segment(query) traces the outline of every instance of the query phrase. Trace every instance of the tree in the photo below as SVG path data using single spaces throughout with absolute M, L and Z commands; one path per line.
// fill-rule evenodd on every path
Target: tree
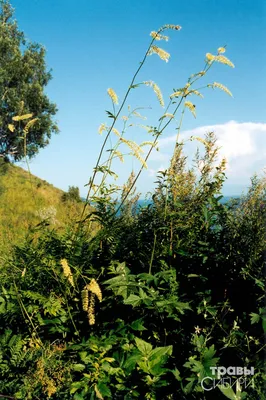
M 38 44 L 29 42 L 25 37 L 24 33 L 19 31 L 17 24 L 13 17 L 14 11 L 8 0 L 0 0 L 0 156 L 13 161 L 18 161 L 24 156 L 24 152 L 22 135 L 22 131 L 25 126 L 24 121 L 17 122 L 15 131 L 9 130 L 8 125 L 12 124 L 12 118 L 19 115 L 26 114 L 33 114 L 33 118 L 38 118 L 37 122 L 31 128 L 27 134 L 27 154 L 29 158 L 33 157 L 38 152 L 39 148 L 43 148 L 48 144 L 52 133 L 56 133 L 59 131 L 56 123 L 53 118 L 57 111 L 56 105 L 50 101 L 44 91 L 44 89 L 52 77 L 50 71 L 47 71 L 45 60 L 45 51 L 44 47 Z
M 80 191 L 79 193 L 79 188 L 74 186 L 69 186 L 68 192 L 63 194 L 62 197 L 62 202 L 69 201 L 81 202 Z

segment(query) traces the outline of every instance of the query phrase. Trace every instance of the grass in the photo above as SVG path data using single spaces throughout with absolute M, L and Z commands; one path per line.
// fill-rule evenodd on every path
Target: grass
M 25 237 L 25 233 L 33 226 L 45 219 L 50 223 L 51 227 L 61 228 L 65 228 L 69 225 L 74 224 L 81 212 L 82 207 L 82 203 L 71 201 L 62 202 L 62 197 L 64 192 L 45 181 L 29 173 L 20 167 L 1 161 L 0 164 L 0 249 L 1 253 L 6 252 L 11 248 L 11 244 L 19 244 Z

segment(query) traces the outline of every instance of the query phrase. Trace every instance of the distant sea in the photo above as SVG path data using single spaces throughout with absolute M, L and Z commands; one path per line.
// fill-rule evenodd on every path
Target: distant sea
M 138 206 L 140 207 L 144 207 L 150 205 L 148 204 L 152 204 L 152 200 L 148 199 L 140 199 L 138 202 Z M 231 196 L 223 196 L 220 201 L 222 203 L 220 204 L 225 204 L 229 201 L 231 200 L 229 199 L 236 199 L 240 197 L 241 196 L 233 195 Z

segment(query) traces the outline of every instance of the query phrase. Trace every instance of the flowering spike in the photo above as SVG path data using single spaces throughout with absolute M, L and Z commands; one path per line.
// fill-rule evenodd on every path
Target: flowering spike
M 107 90 L 108 94 L 109 95 L 111 99 L 114 104 L 118 104 L 118 97 L 114 90 L 112 88 L 108 88 Z

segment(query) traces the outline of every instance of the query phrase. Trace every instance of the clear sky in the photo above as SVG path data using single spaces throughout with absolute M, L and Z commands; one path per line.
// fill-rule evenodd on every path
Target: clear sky
M 254 172 L 261 172 L 266 165 L 266 14 L 266 2 L 262 0 L 192 0 L 188 1 L 168 0 L 78 0 L 11 0 L 19 27 L 30 40 L 43 44 L 47 50 L 47 66 L 52 69 L 53 79 L 47 87 L 46 91 L 51 100 L 57 104 L 59 110 L 56 117 L 61 133 L 52 137 L 50 145 L 41 151 L 30 164 L 32 173 L 65 190 L 71 185 L 79 186 L 81 195 L 86 195 L 85 185 L 88 181 L 96 161 L 103 138 L 97 133 L 100 123 L 110 123 L 104 110 L 112 110 L 112 105 L 106 91 L 109 87 L 113 88 L 121 100 L 127 89 L 133 74 L 138 66 L 150 41 L 150 33 L 165 24 L 177 24 L 182 26 L 182 31 L 169 31 L 170 41 L 155 43 L 171 54 L 169 62 L 165 63 L 155 54 L 149 57 L 137 81 L 152 80 L 160 87 L 166 100 L 174 88 L 182 87 L 190 74 L 200 71 L 204 66 L 205 53 L 215 54 L 218 47 L 226 45 L 227 50 L 225 54 L 235 65 L 235 69 L 216 63 L 205 82 L 221 82 L 232 91 L 233 99 L 218 89 L 204 91 L 204 99 L 195 99 L 197 118 L 186 112 L 182 133 L 183 139 L 193 135 L 202 136 L 210 129 L 215 131 L 228 162 L 228 179 L 223 191 L 225 195 L 239 194 L 249 183 L 249 179 Z M 144 194 L 151 189 L 156 178 L 156 170 L 166 168 L 173 148 L 175 131 L 174 126 L 164 132 L 160 155 L 155 153 L 148 164 L 148 169 L 139 180 L 138 189 Z M 154 126 L 162 111 L 151 88 L 143 87 L 135 90 L 127 103 L 134 107 L 153 107 L 141 112 L 149 117 L 144 123 Z M 117 167 L 122 180 L 126 179 L 132 168 L 136 171 L 140 163 L 130 159 Z M 133 128 L 131 137 L 138 142 L 151 139 L 144 130 Z M 191 145 L 186 151 L 191 152 Z

